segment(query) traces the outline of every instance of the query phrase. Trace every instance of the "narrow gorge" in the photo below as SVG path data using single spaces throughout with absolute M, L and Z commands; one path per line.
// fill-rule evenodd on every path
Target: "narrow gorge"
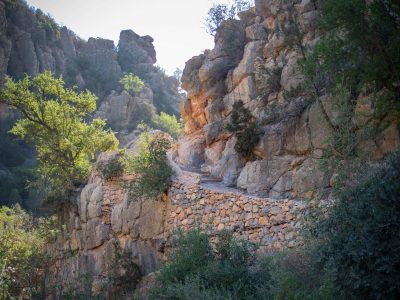
M 98 98 L 95 116 L 107 119 L 110 128 L 117 133 L 120 144 L 132 152 L 137 151 L 137 126 L 154 112 L 163 112 L 182 117 L 184 132 L 168 152 L 168 160 L 174 174 L 166 191 L 156 198 L 134 198 L 126 187 L 136 178 L 121 173 L 106 177 L 100 167 L 110 163 L 119 154 L 115 152 L 101 153 L 94 164 L 88 182 L 80 187 L 58 213 L 58 222 L 64 226 L 54 243 L 47 245 L 47 251 L 58 258 L 50 270 L 54 275 L 49 278 L 48 285 L 68 289 L 89 276 L 88 288 L 96 295 L 105 295 L 111 299 L 114 292 L 127 287 L 134 289 L 141 279 L 153 277 L 168 258 L 174 246 L 176 231 L 202 228 L 213 241 L 222 230 L 232 232 L 234 236 L 258 244 L 257 255 L 299 248 L 304 244 L 303 226 L 312 207 L 329 207 L 335 200 L 334 187 L 341 175 L 340 171 L 326 164 L 335 149 L 331 138 L 342 126 L 343 114 L 334 97 L 314 85 L 311 92 L 303 87 L 309 80 L 303 72 L 303 63 L 307 53 L 316 46 L 325 33 L 318 25 L 321 15 L 321 1 L 307 0 L 286 1 L 272 0 L 255 0 L 255 7 L 238 13 L 238 17 L 224 21 L 216 31 L 214 48 L 192 58 L 187 62 L 181 78 L 181 87 L 186 93 L 179 92 L 180 80 L 166 75 L 156 65 L 156 53 L 151 36 L 140 36 L 130 29 L 121 31 L 118 47 L 113 41 L 97 38 L 82 40 L 65 27 L 61 27 L 38 10 L 34 11 L 19 1 L 0 1 L 0 87 L 6 75 L 19 79 L 25 74 L 32 76 L 47 70 L 63 76 L 65 82 L 81 91 L 89 88 Z M 379 122 L 387 124 L 382 131 L 366 136 L 352 150 L 356 156 L 367 157 L 369 162 L 375 163 L 400 148 L 400 131 L 395 117 L 387 113 Z M 250 113 L 256 142 L 248 157 L 238 151 L 238 144 L 251 142 L 241 140 L 238 134 L 228 129 L 239 101 L 243 104 L 241 109 Z M 371 124 L 376 108 L 366 93 L 357 95 L 351 120 L 353 133 L 361 132 Z M 6 155 L 0 165 L 0 179 L 5 182 L 16 176 L 11 170 L 14 166 L 27 164 L 35 152 L 28 146 L 16 143 L 24 158 L 18 158 L 14 164 L 6 165 Z M 119 87 L 119 80 L 124 73 L 135 73 L 145 81 L 145 88 L 135 96 Z M 1 134 L 5 141 L 11 123 L 20 116 L 0 103 Z M 10 199 L 10 190 L 19 191 L 15 183 L 1 199 Z M 34 196 L 20 192 L 18 198 L 26 201 Z

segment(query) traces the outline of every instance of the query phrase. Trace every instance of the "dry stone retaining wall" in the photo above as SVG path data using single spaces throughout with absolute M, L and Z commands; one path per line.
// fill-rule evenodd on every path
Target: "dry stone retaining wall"
M 179 228 L 186 231 L 197 226 L 206 229 L 213 240 L 222 229 L 233 231 L 235 235 L 260 245 L 260 250 L 281 249 L 299 246 L 302 242 L 299 233 L 301 219 L 305 212 L 304 202 L 296 200 L 276 200 L 251 196 L 234 189 L 228 189 L 217 183 L 201 183 L 201 176 L 195 173 L 180 171 L 167 193 L 157 199 L 132 200 L 123 186 L 132 179 L 126 176 L 105 181 L 100 174 L 94 173 L 88 184 L 84 187 L 76 199 L 76 205 L 64 210 L 63 221 L 66 225 L 66 231 L 60 235 L 56 243 L 49 246 L 49 253 L 61 255 L 54 268 L 54 274 L 51 284 L 58 286 L 73 286 L 80 277 L 89 275 L 91 281 L 88 286 L 96 295 L 109 289 L 110 284 L 119 285 L 118 274 L 131 274 L 132 282 L 141 275 L 146 275 L 158 269 L 160 262 L 166 259 L 166 255 L 172 244 L 174 232 Z
M 305 212 L 305 206 L 303 202 L 298 200 L 277 200 L 266 198 L 260 198 L 244 194 L 234 189 L 221 190 L 211 185 L 198 183 L 183 184 L 176 180 L 170 189 L 168 194 L 170 201 L 167 214 L 166 225 L 170 234 L 178 228 L 185 230 L 198 226 L 207 229 L 210 234 L 214 235 L 219 231 L 226 229 L 234 232 L 235 235 L 260 245 L 260 250 L 273 249 L 279 249 L 298 246 L 302 243 L 299 232 L 302 217 Z

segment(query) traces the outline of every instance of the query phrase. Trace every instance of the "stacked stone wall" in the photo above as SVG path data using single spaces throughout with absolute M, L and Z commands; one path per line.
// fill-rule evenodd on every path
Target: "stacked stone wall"
M 222 230 L 230 230 L 237 236 L 259 245 L 261 250 L 273 249 L 277 250 L 301 245 L 302 241 L 300 236 L 301 222 L 305 212 L 304 202 L 297 200 L 277 200 L 266 198 L 261 198 L 244 194 L 237 190 L 230 189 L 224 190 L 205 184 L 197 183 L 183 184 L 177 181 L 172 184 L 168 194 L 170 203 L 167 214 L 166 223 L 167 232 L 170 236 L 178 228 L 185 230 L 196 227 L 205 228 L 211 235 L 215 235 Z

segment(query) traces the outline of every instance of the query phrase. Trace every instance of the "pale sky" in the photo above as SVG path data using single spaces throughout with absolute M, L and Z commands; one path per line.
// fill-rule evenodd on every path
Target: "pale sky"
M 221 3 L 227 1 L 205 0 L 27 0 L 28 4 L 41 9 L 44 13 L 48 13 L 60 24 L 67 26 L 79 36 L 84 39 L 91 37 L 100 37 L 113 40 L 117 46 L 120 31 L 124 29 L 131 29 L 140 35 L 149 35 L 153 37 L 157 55 L 157 63 L 171 75 L 176 68 L 183 69 L 186 61 L 205 50 L 213 47 L 213 38 L 205 32 L 202 23 L 207 14 L 208 10 L 215 1 Z

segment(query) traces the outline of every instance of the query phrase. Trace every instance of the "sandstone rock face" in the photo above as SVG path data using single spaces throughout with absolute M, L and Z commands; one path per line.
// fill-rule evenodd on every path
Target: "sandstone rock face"
M 330 172 L 320 168 L 322 158 L 327 149 L 330 137 L 340 124 L 340 116 L 337 105 L 327 96 L 320 97 L 315 102 L 298 89 L 304 80 L 299 63 L 302 58 L 301 48 L 313 47 L 320 38 L 320 33 L 316 28 L 319 15 L 318 2 L 306 0 L 287 1 L 269 0 L 255 1 L 255 9 L 240 14 L 240 19 L 231 24 L 225 22 L 217 33 L 215 40 L 215 47 L 188 61 L 184 70 L 182 88 L 187 91 L 187 99 L 182 108 L 186 136 L 179 147 L 175 162 L 189 168 L 201 164 L 201 171 L 219 180 L 226 186 L 242 189 L 251 194 L 257 194 L 280 199 L 301 197 L 306 198 L 316 197 L 318 193 L 330 188 Z M 231 116 L 233 104 L 240 99 L 260 125 L 261 131 L 259 143 L 254 149 L 255 161 L 246 161 L 235 152 L 235 136 L 224 130 Z M 371 158 L 376 159 L 396 148 L 399 140 L 398 130 L 391 124 L 380 136 L 359 146 L 360 150 L 366 150 Z M 359 98 L 353 123 L 359 128 L 369 121 L 373 112 L 372 105 Z M 232 55 L 228 40 L 233 36 L 239 41 L 235 44 L 237 55 Z M 293 19 L 297 20 L 301 34 L 300 39 L 291 28 Z M 235 28 L 237 33 L 229 35 L 229 28 Z M 244 43 L 240 42 L 244 35 Z
M 187 91 L 187 99 L 181 108 L 187 136 L 181 143 L 176 159 L 177 164 L 190 168 L 191 162 L 195 161 L 201 164 L 201 170 L 220 180 L 226 186 L 242 189 L 251 194 L 267 195 L 279 199 L 290 197 L 309 196 L 315 188 L 325 187 L 325 185 L 312 180 L 304 186 L 299 186 L 300 174 L 316 171 L 314 167 L 301 166 L 315 150 L 322 151 L 325 147 L 324 143 L 331 125 L 322 118 L 324 110 L 316 103 L 310 105 L 311 101 L 296 94 L 296 90 L 303 80 L 298 63 L 302 56 L 297 47 L 292 45 L 297 38 L 288 31 L 278 29 L 289 26 L 290 12 L 296 15 L 305 34 L 304 43 L 311 44 L 319 38 L 314 26 L 318 16 L 317 8 L 309 1 L 295 1 L 295 9 L 289 10 L 289 4 L 274 0 L 266 1 L 255 1 L 255 9 L 240 14 L 240 19 L 232 23 L 225 22 L 216 34 L 215 48 L 188 61 L 183 73 L 182 88 Z M 254 150 L 257 161 L 247 162 L 235 152 L 235 136 L 226 132 L 225 127 L 230 118 L 234 102 L 242 101 L 260 125 L 261 133 L 259 143 Z M 239 54 L 235 56 L 230 52 L 229 39 L 234 36 L 238 41 L 234 47 Z
M 239 20 L 223 23 L 217 33 L 215 40 L 215 47 L 188 61 L 184 71 L 182 88 L 187 91 L 187 99 L 182 108 L 182 113 L 186 134 L 176 158 L 177 163 L 190 168 L 191 161 L 197 161 L 196 168 L 201 164 L 201 171 L 221 181 L 225 186 L 242 189 L 251 194 L 266 195 L 277 199 L 292 198 L 312 198 L 331 187 L 329 181 L 330 171 L 320 169 L 322 157 L 328 152 L 330 137 L 340 126 L 341 116 L 336 101 L 325 95 L 315 100 L 301 90 L 304 79 L 299 63 L 303 56 L 301 49 L 312 48 L 321 37 L 317 25 L 320 14 L 319 1 L 301 0 L 291 1 L 269 0 L 255 0 L 255 8 L 239 14 Z M 260 128 L 260 139 L 254 150 L 255 161 L 246 161 L 235 152 L 235 136 L 227 132 L 225 128 L 230 119 L 234 103 L 240 100 L 249 109 Z M 377 137 L 364 141 L 358 146 L 357 151 L 364 151 L 366 156 L 376 159 L 398 148 L 399 135 L 395 125 L 388 121 L 386 129 Z M 373 106 L 365 95 L 360 95 L 353 122 L 357 131 L 370 121 L 373 113 Z M 300 31 L 300 36 L 295 33 L 292 26 L 297 26 Z M 198 143 L 192 142 L 193 148 L 189 146 L 191 140 L 202 141 Z M 235 44 L 229 43 L 235 37 Z M 193 147 L 199 147 L 196 152 Z M 232 53 L 233 48 L 237 54 Z
M 205 141 L 204 137 L 200 131 L 196 135 L 192 135 L 183 139 L 180 143 L 177 150 L 178 158 L 177 162 L 182 166 L 188 168 L 192 167 L 193 168 L 199 168 L 204 162 L 204 155 Z

